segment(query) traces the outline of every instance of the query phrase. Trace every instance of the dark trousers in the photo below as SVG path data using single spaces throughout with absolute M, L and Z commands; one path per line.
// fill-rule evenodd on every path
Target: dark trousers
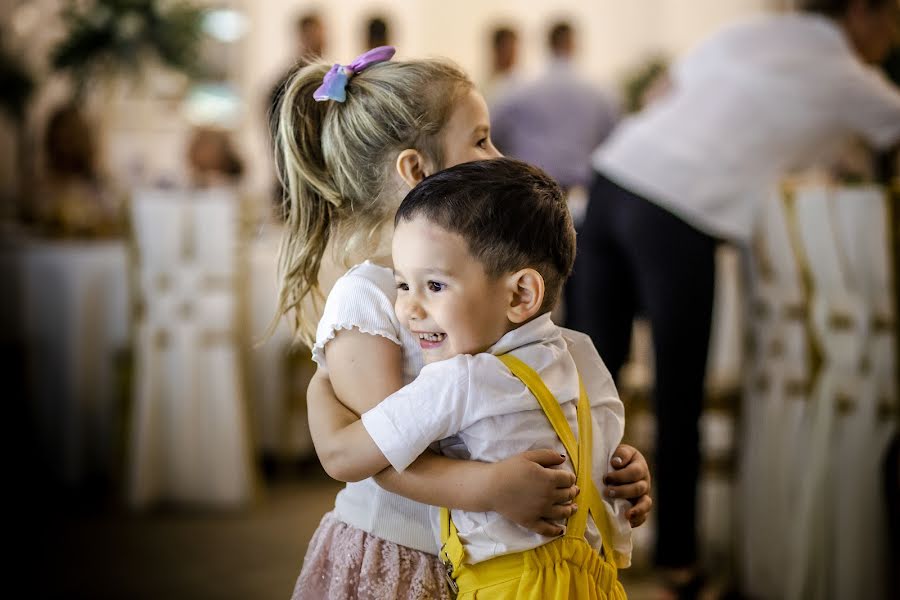
M 653 483 L 657 498 L 653 508 L 659 522 L 655 557 L 658 565 L 668 567 L 690 566 L 696 562 L 696 490 L 700 463 L 698 421 L 702 408 L 713 299 L 716 239 L 692 227 L 669 212 L 598 174 L 592 183 L 586 217 L 578 233 L 577 258 L 567 292 L 567 326 L 588 334 L 611 372 L 616 376 L 629 354 L 633 318 L 639 312 L 650 320 L 654 346 L 656 373 L 654 399 L 657 421 L 655 464 Z

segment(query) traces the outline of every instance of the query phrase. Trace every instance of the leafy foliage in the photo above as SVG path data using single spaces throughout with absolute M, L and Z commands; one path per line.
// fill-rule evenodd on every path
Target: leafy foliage
M 648 58 L 625 76 L 623 83 L 623 92 L 627 112 L 634 112 L 640 109 L 644 93 L 657 77 L 665 73 L 668 67 L 668 61 L 663 55 L 655 55 Z
M 71 72 L 80 89 L 89 78 L 96 76 L 121 74 L 134 75 L 139 72 L 144 58 L 149 54 L 155 54 L 164 65 L 192 76 L 199 75 L 198 44 L 201 38 L 201 22 L 203 11 L 186 1 L 146 0 L 95 0 L 87 4 L 73 3 L 63 12 L 63 18 L 68 27 L 68 34 L 54 50 L 52 60 L 54 68 Z

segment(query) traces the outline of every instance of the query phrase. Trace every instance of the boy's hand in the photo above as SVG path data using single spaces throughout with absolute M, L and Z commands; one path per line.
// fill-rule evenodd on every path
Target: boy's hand
M 575 475 L 567 470 L 546 468 L 564 463 L 567 458 L 552 450 L 543 449 L 524 452 L 494 464 L 491 470 L 491 479 L 488 483 L 493 489 L 491 510 L 528 529 L 546 536 L 556 536 L 564 533 L 564 528 L 553 522 L 566 519 L 574 513 L 576 506 L 571 503 L 579 491 L 575 484 Z
M 628 445 L 621 444 L 616 449 L 611 460 L 612 470 L 605 475 L 606 495 L 611 498 L 626 498 L 634 505 L 625 513 L 632 527 L 638 527 L 646 521 L 652 506 L 652 500 L 649 495 L 651 487 L 651 478 L 648 465 L 643 455 L 636 449 Z

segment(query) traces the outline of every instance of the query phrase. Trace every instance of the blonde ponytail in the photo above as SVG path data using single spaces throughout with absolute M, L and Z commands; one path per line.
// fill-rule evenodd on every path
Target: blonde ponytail
M 292 234 L 282 237 L 278 260 L 278 272 L 282 284 L 279 291 L 279 316 L 287 315 L 293 318 L 293 326 L 302 341 L 309 344 L 314 335 L 311 325 L 317 312 L 322 300 L 318 287 L 318 276 L 324 251 L 333 235 L 334 213 L 342 201 L 327 171 L 321 145 L 321 127 L 330 103 L 318 103 L 313 98 L 313 91 L 320 85 L 327 68 L 322 65 L 313 65 L 300 70 L 289 82 L 282 97 L 276 124 L 276 161 L 284 195 L 285 229 Z M 304 301 L 311 295 L 311 302 Z

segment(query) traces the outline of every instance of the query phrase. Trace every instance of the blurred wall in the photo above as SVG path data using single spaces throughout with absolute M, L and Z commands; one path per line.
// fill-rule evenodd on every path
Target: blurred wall
M 486 79 L 489 56 L 489 31 L 498 24 L 509 24 L 520 30 L 520 64 L 523 74 L 536 72 L 544 62 L 546 27 L 555 19 L 568 18 L 579 27 L 579 62 L 584 73 L 597 83 L 615 89 L 624 72 L 658 51 L 675 57 L 723 24 L 773 8 L 783 8 L 788 0 L 560 0 L 552 2 L 537 0 L 320 0 L 313 2 L 292 0 L 194 0 L 211 8 L 234 8 L 246 15 L 246 33 L 223 53 L 221 47 L 213 48 L 217 60 L 226 63 L 227 79 L 236 89 L 242 103 L 235 133 L 239 153 L 246 159 L 246 189 L 264 201 L 271 196 L 274 174 L 265 117 L 268 97 L 273 85 L 293 60 L 295 16 L 313 9 L 321 14 L 327 30 L 327 60 L 347 63 L 362 50 L 364 21 L 375 14 L 388 18 L 399 57 L 446 56 L 458 62 L 478 84 Z M 102 121 L 104 159 L 111 173 L 129 187 L 148 183 L 177 182 L 184 180 L 184 148 L 190 125 L 181 107 L 184 79 L 157 69 L 140 81 L 94 86 L 91 96 L 92 113 Z M 39 140 L 47 113 L 70 93 L 64 81 L 48 73 L 48 53 L 65 32 L 57 16 L 68 0 L 0 0 L 0 19 L 15 33 L 12 51 L 19 51 L 38 76 L 40 86 L 28 114 L 32 139 Z
M 361 51 L 363 21 L 375 12 L 389 17 L 399 57 L 447 56 L 457 62 L 478 82 L 485 79 L 489 53 L 488 31 L 497 23 L 509 23 L 520 29 L 520 62 L 525 72 L 534 72 L 544 62 L 545 28 L 554 18 L 570 18 L 579 28 L 581 45 L 579 61 L 587 76 L 599 83 L 615 85 L 622 73 L 652 51 L 661 51 L 673 56 L 681 53 L 721 25 L 783 4 L 778 0 L 570 0 L 453 0 L 395 0 L 391 1 L 345 0 L 316 3 L 285 0 L 243 1 L 243 8 L 251 23 L 245 41 L 244 63 L 237 78 L 246 95 L 247 114 L 239 135 L 249 160 L 252 186 L 264 189 L 271 182 L 269 150 L 264 125 L 265 99 L 271 87 L 292 59 L 294 16 L 308 10 L 317 10 L 323 17 L 328 33 L 327 60 L 346 63 Z

